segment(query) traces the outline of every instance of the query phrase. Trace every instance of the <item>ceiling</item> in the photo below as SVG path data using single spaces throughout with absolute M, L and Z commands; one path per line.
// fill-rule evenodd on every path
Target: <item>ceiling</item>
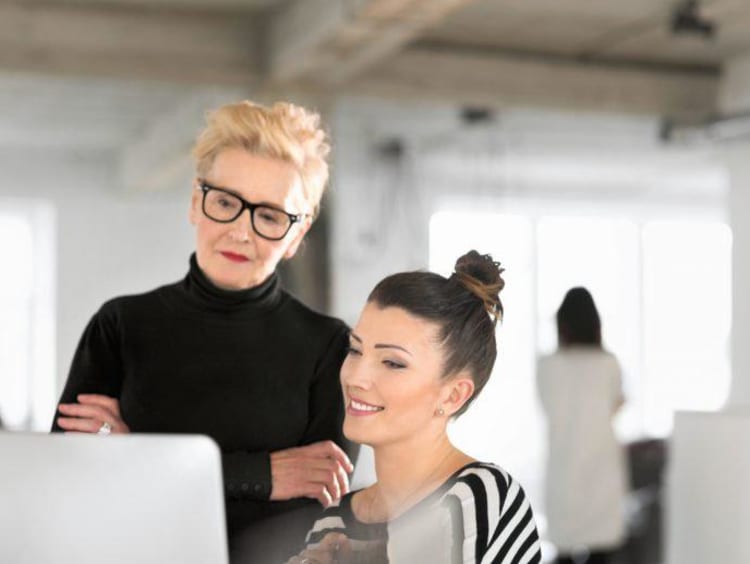
M 182 10 L 221 11 L 226 10 L 250 12 L 278 7 L 288 0 L 23 0 L 24 4 L 38 7 L 51 6 L 70 7 L 122 8 L 141 9 Z
M 0 0 L 0 147 L 124 150 L 147 153 L 150 145 L 137 146 L 139 139 L 154 137 L 184 119 L 199 120 L 209 101 L 238 95 L 263 99 L 310 96 L 319 101 L 350 93 L 421 100 L 431 98 L 463 105 L 535 106 L 654 115 L 699 116 L 715 113 L 721 66 L 735 56 L 750 52 L 750 3 L 745 0 L 703 0 L 700 13 L 718 26 L 717 37 L 675 36 L 668 27 L 676 0 L 374 0 Z
M 713 39 L 695 35 L 674 35 L 670 29 L 672 15 L 679 0 L 630 0 L 626 1 L 576 0 L 562 2 L 554 0 L 481 0 L 468 5 L 425 33 L 420 41 L 451 48 L 486 49 L 536 55 L 651 65 L 674 64 L 692 67 L 717 66 L 729 58 L 750 49 L 750 3 L 745 0 L 704 0 L 700 6 L 700 14 L 717 25 L 719 31 Z

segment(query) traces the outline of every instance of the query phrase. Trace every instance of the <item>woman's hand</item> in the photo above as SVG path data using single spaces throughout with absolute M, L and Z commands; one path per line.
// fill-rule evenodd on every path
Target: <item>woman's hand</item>
M 284 500 L 301 497 L 307 497 L 316 499 L 326 508 L 349 491 L 348 473 L 352 472 L 354 468 L 346 453 L 332 441 L 321 441 L 310 445 L 273 452 L 270 456 L 272 485 L 271 500 Z
M 127 425 L 122 419 L 118 400 L 104 395 L 96 394 L 80 394 L 76 397 L 79 403 L 60 404 L 58 407 L 59 411 L 63 416 L 57 418 L 58 425 L 67 432 L 99 433 L 103 426 L 108 425 L 110 433 L 129 433 L 130 431 Z
M 287 564 L 344 564 L 350 561 L 352 552 L 349 540 L 344 533 L 328 533 L 318 544 L 313 547 L 304 550 L 298 555 L 291 558 Z

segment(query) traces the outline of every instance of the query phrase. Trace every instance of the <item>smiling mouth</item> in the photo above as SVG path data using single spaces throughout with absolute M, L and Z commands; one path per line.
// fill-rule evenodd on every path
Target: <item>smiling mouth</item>
M 361 413 L 376 413 L 384 410 L 386 408 L 379 406 L 377 406 L 358 401 L 350 398 L 349 405 L 350 411 Z

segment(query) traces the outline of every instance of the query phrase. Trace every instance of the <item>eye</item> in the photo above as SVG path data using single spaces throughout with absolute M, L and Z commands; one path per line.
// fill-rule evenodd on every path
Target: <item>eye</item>
M 350 345 L 350 346 L 347 347 L 347 355 L 352 356 L 361 356 L 362 352 L 359 350 Z
M 259 212 L 259 216 L 261 220 L 267 223 L 276 224 L 280 224 L 282 220 L 280 214 L 271 210 L 261 209 Z
M 406 368 L 406 365 L 397 361 L 389 360 L 383 360 L 383 364 L 389 368 L 393 370 Z

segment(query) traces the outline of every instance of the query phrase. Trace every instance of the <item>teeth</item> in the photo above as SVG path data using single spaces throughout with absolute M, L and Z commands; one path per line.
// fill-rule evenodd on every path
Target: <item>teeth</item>
M 350 400 L 351 402 L 351 406 L 355 409 L 361 411 L 367 411 L 374 412 L 383 410 L 383 408 L 381 407 L 372 406 L 367 404 L 361 403 L 354 400 Z

